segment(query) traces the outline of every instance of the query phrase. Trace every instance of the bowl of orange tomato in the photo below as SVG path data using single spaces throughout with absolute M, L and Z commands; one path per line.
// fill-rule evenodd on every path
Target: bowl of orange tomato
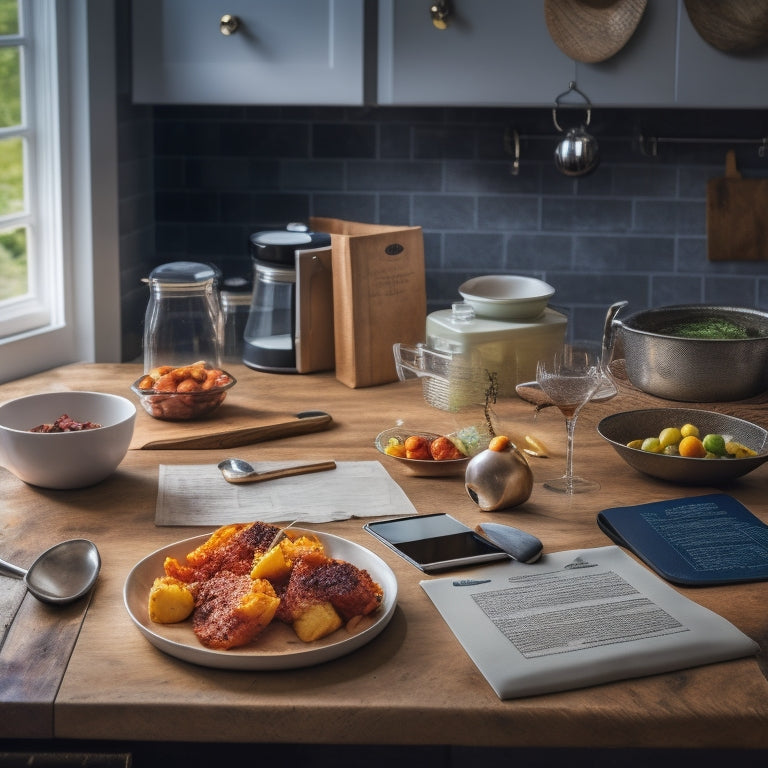
M 375 439 L 375 447 L 391 461 L 397 463 L 407 474 L 423 477 L 463 476 L 470 459 L 477 453 L 487 447 L 490 437 L 473 427 L 446 435 L 427 431 L 411 429 L 407 427 L 393 427 L 380 432 Z

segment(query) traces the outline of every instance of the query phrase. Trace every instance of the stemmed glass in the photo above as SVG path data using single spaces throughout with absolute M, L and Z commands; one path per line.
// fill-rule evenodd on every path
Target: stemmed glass
M 597 390 L 602 380 L 602 372 L 599 355 L 587 349 L 569 346 L 565 346 L 550 359 L 538 361 L 536 379 L 542 390 L 565 416 L 567 437 L 566 472 L 562 477 L 546 481 L 544 487 L 551 490 L 569 494 L 585 492 L 599 489 L 599 483 L 573 475 L 573 443 L 576 420 L 581 409 Z

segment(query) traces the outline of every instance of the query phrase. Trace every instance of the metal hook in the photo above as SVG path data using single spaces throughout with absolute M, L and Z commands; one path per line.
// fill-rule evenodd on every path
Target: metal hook
M 555 101 L 555 106 L 552 111 L 554 124 L 558 131 L 563 132 L 564 129 L 562 128 L 557 119 L 557 110 L 560 105 L 560 100 L 573 92 L 577 94 L 583 98 L 586 104 L 586 117 L 585 126 L 589 125 L 591 118 L 591 103 L 588 97 L 579 89 L 577 87 L 575 81 L 570 81 L 568 90 L 558 95 Z
M 520 138 L 516 129 L 507 126 L 504 137 L 504 148 L 507 154 L 512 155 L 514 159 L 510 171 L 511 175 L 518 175 L 520 164 Z

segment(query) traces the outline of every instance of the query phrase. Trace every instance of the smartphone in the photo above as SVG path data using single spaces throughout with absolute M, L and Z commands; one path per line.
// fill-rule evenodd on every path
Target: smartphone
M 445 513 L 428 514 L 367 523 L 364 528 L 398 554 L 426 573 L 510 558 L 508 554 L 459 521 Z

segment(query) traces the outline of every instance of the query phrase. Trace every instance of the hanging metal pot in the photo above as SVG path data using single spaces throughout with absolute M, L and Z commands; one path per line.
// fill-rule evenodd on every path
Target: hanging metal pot
M 567 91 L 557 97 L 553 111 L 553 122 L 559 133 L 564 131 L 557 118 L 557 112 L 561 99 L 573 91 L 582 97 L 586 103 L 586 122 L 576 127 L 569 128 L 555 149 L 554 157 L 556 168 L 566 176 L 582 176 L 593 172 L 599 164 L 600 159 L 598 143 L 594 137 L 585 130 L 591 120 L 591 104 L 588 98 L 571 82 Z

